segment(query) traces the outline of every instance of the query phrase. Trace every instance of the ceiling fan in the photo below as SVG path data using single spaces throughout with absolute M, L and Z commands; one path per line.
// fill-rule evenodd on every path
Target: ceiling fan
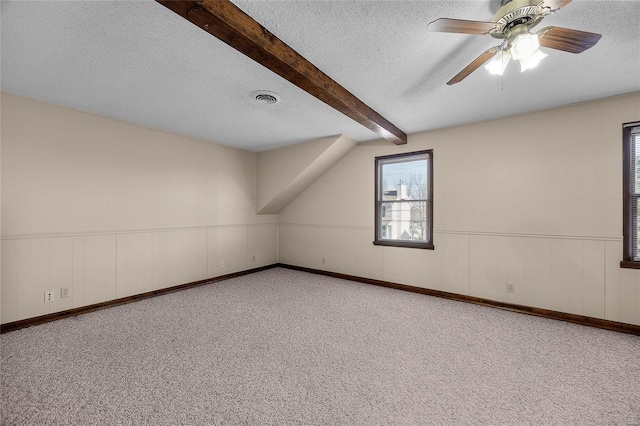
M 440 18 L 428 24 L 427 30 L 431 32 L 441 32 L 483 35 L 488 34 L 495 38 L 503 40 L 502 44 L 491 48 L 484 52 L 447 83 L 451 85 L 459 82 L 481 66 L 490 61 L 485 67 L 491 73 L 501 75 L 511 59 L 520 61 L 522 71 L 535 67 L 546 55 L 540 51 L 539 46 L 574 53 L 580 53 L 594 46 L 602 36 L 599 34 L 553 26 L 546 27 L 533 34 L 529 31 L 548 15 L 568 5 L 573 0 L 501 0 L 501 7 L 493 18 L 493 22 L 474 21 L 448 18 Z

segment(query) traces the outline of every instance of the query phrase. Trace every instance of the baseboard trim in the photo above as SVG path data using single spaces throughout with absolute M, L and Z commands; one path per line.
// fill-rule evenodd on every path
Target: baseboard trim
M 16 321 L 0 325 L 0 334 L 2 334 L 24 328 L 58 320 L 116 306 L 130 303 L 145 299 L 213 283 L 258 272 L 278 267 L 278 263 L 265 266 L 251 269 L 228 274 L 216 277 L 183 284 L 116 299 L 99 303 L 53 313 L 31 318 Z
M 279 263 L 279 267 L 338 278 L 363 283 L 406 291 L 437 297 L 506 310 L 531 315 L 580 324 L 583 325 L 630 334 L 640 335 L 640 326 L 636 325 L 557 311 L 496 301 L 488 299 L 429 289 L 379 280 L 333 272 Z

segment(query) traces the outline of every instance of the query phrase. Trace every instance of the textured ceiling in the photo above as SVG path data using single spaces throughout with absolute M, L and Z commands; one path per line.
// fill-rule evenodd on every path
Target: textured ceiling
M 359 141 L 376 140 L 378 136 L 239 53 L 154 1 L 1 1 L 1 83 L 2 91 L 222 144 L 257 151 L 341 133 Z M 597 46 L 579 55 L 546 49 L 547 56 L 535 70 L 520 73 L 518 64 L 511 64 L 502 78 L 488 74 L 482 67 L 456 86 L 446 86 L 446 82 L 487 48 L 500 44 L 491 37 L 426 32 L 427 23 L 440 17 L 480 20 L 490 20 L 499 7 L 499 0 L 447 1 L 255 1 L 233 0 L 239 7 L 407 134 L 560 106 L 640 90 L 640 1 L 603 1 L 577 0 L 544 20 L 537 28 L 554 25 L 604 34 Z M 260 88 L 279 93 L 283 102 L 269 106 L 255 103 L 249 95 Z

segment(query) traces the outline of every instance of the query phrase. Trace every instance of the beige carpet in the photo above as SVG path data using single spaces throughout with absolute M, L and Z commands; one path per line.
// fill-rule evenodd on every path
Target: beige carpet
M 2 425 L 493 425 L 640 425 L 640 337 L 278 268 L 254 274 L 1 335 L 1 405 Z

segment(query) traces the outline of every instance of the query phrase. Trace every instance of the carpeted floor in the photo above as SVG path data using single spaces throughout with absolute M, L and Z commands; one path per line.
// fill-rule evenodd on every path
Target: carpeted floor
M 279 268 L 1 335 L 1 411 L 3 425 L 401 425 L 603 425 L 640 426 L 640 337 L 289 270 Z

